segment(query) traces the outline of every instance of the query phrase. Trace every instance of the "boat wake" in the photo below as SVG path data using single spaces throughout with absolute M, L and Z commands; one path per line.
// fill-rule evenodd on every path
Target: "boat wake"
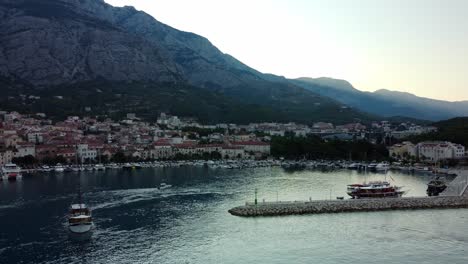
M 90 204 L 93 210 L 108 209 L 127 205 L 135 203 L 166 199 L 168 198 L 182 196 L 227 196 L 235 194 L 237 192 L 208 191 L 203 191 L 200 189 L 189 189 L 183 190 L 169 189 L 161 190 L 157 188 L 147 188 L 143 189 L 134 189 L 122 190 L 104 191 L 88 194 L 87 195 L 90 201 L 99 201 L 111 199 L 111 201 L 94 204 Z

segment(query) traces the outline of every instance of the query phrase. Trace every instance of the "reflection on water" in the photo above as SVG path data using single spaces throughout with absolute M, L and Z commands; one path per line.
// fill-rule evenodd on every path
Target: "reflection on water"
M 378 261 L 405 263 L 468 263 L 465 252 L 468 247 L 468 210 L 445 210 L 405 211 L 254 218 L 242 218 L 230 216 L 226 210 L 254 199 L 254 189 L 258 189 L 259 200 L 293 200 L 328 199 L 346 195 L 346 184 L 386 179 L 409 190 L 408 196 L 424 196 L 429 177 L 425 176 L 394 173 L 382 174 L 360 174 L 355 171 L 285 171 L 279 168 L 267 168 L 236 170 L 211 169 L 190 167 L 126 171 L 84 172 L 80 174 L 46 174 L 27 177 L 16 183 L 2 182 L 0 194 L 0 263 L 142 263 L 376 263 L 376 255 L 364 252 L 378 252 Z M 66 223 L 67 208 L 76 198 L 78 182 L 84 193 L 85 202 L 93 209 L 95 230 L 85 235 L 69 234 Z M 173 187 L 162 190 L 157 188 L 163 181 Z

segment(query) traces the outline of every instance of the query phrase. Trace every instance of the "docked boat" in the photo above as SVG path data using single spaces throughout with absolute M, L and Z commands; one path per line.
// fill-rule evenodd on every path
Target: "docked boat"
M 440 176 L 429 182 L 428 185 L 426 192 L 428 196 L 437 196 L 447 188 L 446 182 L 442 179 L 441 180 Z
M 371 163 L 367 165 L 367 169 L 370 171 L 375 171 L 378 164 L 376 163 Z
M 1 169 L 1 177 L 3 180 L 7 180 L 14 181 L 22 178 L 21 169 L 20 167 L 15 164 L 11 163 L 9 164 L 5 164 Z
M 43 166 L 40 168 L 40 171 L 45 172 L 50 172 L 54 169 L 46 165 Z
M 347 168 L 348 169 L 352 170 L 356 170 L 359 169 L 360 165 L 359 163 L 352 163 L 348 165 Z
M 86 206 L 87 205 L 80 202 L 79 204 L 72 204 L 70 207 L 69 217 L 68 218 L 69 230 L 74 233 L 85 233 L 90 231 L 92 227 L 93 223 L 91 213 L 91 209 Z
M 375 198 L 396 197 L 400 197 L 406 192 L 402 190 L 402 187 L 397 186 L 393 186 L 389 183 L 385 181 L 376 181 L 362 184 L 352 184 L 347 186 L 347 194 L 353 198 Z
M 126 170 L 132 170 L 134 167 L 132 164 L 128 163 L 125 164 L 121 167 Z
M 379 163 L 375 166 L 375 170 L 378 172 L 386 172 L 390 169 L 390 165 L 388 163 L 384 162 L 380 163 Z
M 113 163 L 112 163 L 110 164 L 109 164 L 105 166 L 107 170 L 108 169 L 119 169 L 120 168 L 117 164 Z
M 94 166 L 94 170 L 101 171 L 103 171 L 107 168 L 102 164 L 97 164 Z
M 62 164 L 57 164 L 54 169 L 55 172 L 64 172 L 65 170 L 64 166 L 60 165 Z

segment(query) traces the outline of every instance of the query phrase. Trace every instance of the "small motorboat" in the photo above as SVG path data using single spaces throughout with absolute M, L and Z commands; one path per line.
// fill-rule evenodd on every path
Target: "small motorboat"
M 159 187 L 157 188 L 161 190 L 167 189 L 172 187 L 173 186 L 165 183 L 160 183 Z

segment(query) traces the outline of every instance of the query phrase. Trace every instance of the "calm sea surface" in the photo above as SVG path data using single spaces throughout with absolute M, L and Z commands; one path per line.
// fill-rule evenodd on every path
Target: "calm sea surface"
M 385 178 L 382 174 L 360 174 L 350 171 L 335 171 L 331 172 L 307 171 L 286 172 L 279 168 L 267 168 L 232 170 L 188 167 L 184 168 L 154 169 L 150 168 L 132 171 L 115 170 L 111 171 L 58 174 L 51 173 L 27 177 L 16 183 L 0 182 L 0 263 L 227 263 L 464 263 L 468 263 L 468 209 L 331 214 L 259 218 L 242 218 L 231 216 L 226 210 L 254 199 L 254 189 L 258 187 L 258 197 L 267 201 L 282 200 L 334 199 L 338 196 L 345 196 L 346 184 Z M 95 230 L 88 236 L 69 235 L 66 224 L 67 207 L 76 199 L 77 186 L 80 181 L 86 203 L 94 210 Z M 387 179 L 405 187 L 409 192 L 407 196 L 424 196 L 428 178 L 423 176 L 388 173 Z M 173 185 L 171 189 L 160 190 L 156 188 L 162 181 Z

